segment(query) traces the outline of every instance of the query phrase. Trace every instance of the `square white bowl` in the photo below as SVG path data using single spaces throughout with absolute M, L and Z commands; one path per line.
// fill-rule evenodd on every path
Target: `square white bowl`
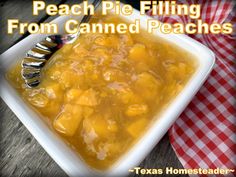
M 182 48 L 195 56 L 198 63 L 198 67 L 195 73 L 178 96 L 172 100 L 168 107 L 160 114 L 156 120 L 134 146 L 127 152 L 109 169 L 103 172 L 92 169 L 70 148 L 63 142 L 58 135 L 54 133 L 36 113 L 24 102 L 16 91 L 5 78 L 5 74 L 11 65 L 14 65 L 17 61 L 22 59 L 27 51 L 32 48 L 35 44 L 43 39 L 47 35 L 38 34 L 29 36 L 9 49 L 0 56 L 0 69 L 1 73 L 0 84 L 0 95 L 6 103 L 26 127 L 48 153 L 69 176 L 124 176 L 128 174 L 128 170 L 138 165 L 159 141 L 178 117 L 205 81 L 212 69 L 215 61 L 214 53 L 206 47 L 198 42 L 185 35 L 163 34 L 157 31 L 154 35 L 156 35 Z M 147 20 L 152 18 L 148 16 L 140 16 L 138 11 L 134 10 L 133 15 L 129 16 L 123 16 L 123 18 L 129 20 L 140 19 L 142 28 L 146 29 L 146 24 Z M 59 24 L 62 24 L 71 17 L 69 16 L 60 16 L 52 22 Z M 60 25 L 60 32 L 63 32 L 62 25 Z M 82 17 L 77 17 L 75 18 L 79 19 Z

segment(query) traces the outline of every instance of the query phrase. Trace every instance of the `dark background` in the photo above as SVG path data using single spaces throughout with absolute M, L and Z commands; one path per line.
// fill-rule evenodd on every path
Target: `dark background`
M 127 0 L 126 3 L 131 4 L 134 8 L 139 9 L 140 9 L 140 1 L 138 0 Z M 124 1 L 125 1 L 126 0 L 124 0 Z

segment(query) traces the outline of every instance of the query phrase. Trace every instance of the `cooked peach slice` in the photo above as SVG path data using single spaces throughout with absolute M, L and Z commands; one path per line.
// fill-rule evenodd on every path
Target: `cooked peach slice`
M 134 61 L 138 62 L 143 61 L 141 62 L 145 62 L 145 58 L 149 57 L 148 56 L 148 53 L 146 48 L 145 45 L 141 44 L 137 43 L 139 44 L 136 44 L 130 49 L 128 58 Z
M 93 127 L 95 131 L 99 136 L 103 136 L 104 137 L 109 136 L 109 132 L 110 133 L 108 129 L 108 125 L 109 125 L 107 121 L 107 120 L 104 119 L 100 116 L 95 116 L 97 117 L 93 117 L 92 124 Z
M 103 76 L 104 80 L 108 82 L 117 81 L 124 81 L 127 77 L 125 73 L 118 69 L 112 68 L 110 68 L 103 71 Z
M 63 110 L 62 113 L 60 113 L 58 117 L 54 120 L 53 125 L 56 130 L 61 133 L 67 136 L 73 136 L 77 129 L 81 120 L 82 120 L 82 109 L 80 106 L 76 105 L 66 104 L 68 105 L 65 105 Z
M 149 100 L 153 98 L 158 95 L 160 85 L 160 81 L 156 79 L 153 75 L 147 72 L 142 72 L 144 73 L 139 74 L 137 79 L 135 85 L 138 90 L 138 91 L 143 97 L 145 99 Z
M 58 113 L 59 111 L 60 113 L 61 107 L 61 102 L 60 102 L 53 100 L 54 101 L 50 100 L 48 104 L 46 104 L 48 105 L 42 108 L 40 108 L 40 113 L 47 117 L 52 118 L 52 119 L 56 117 Z
M 54 66 L 48 69 L 46 74 L 50 77 L 49 78 L 56 81 L 60 79 L 61 75 L 63 72 L 62 68 L 60 67 Z
M 133 92 L 130 88 L 125 88 L 123 89 L 119 91 L 118 91 L 117 95 L 118 99 L 122 101 L 122 103 L 126 104 L 130 103 L 135 100 L 135 96 Z
M 91 88 L 83 92 L 79 98 L 77 103 L 84 106 L 94 106 L 98 105 L 99 101 L 98 100 L 98 93 L 93 89 Z
M 65 97 L 65 101 L 67 102 L 76 103 L 76 102 L 81 94 L 82 94 L 83 91 L 81 89 L 77 88 L 73 88 L 71 89 L 70 89 L 66 92 Z
M 94 112 L 94 109 L 90 107 L 84 106 L 83 109 L 83 117 L 86 118 L 90 117 Z
M 65 70 L 60 76 L 59 83 L 62 84 L 63 87 L 65 88 L 69 88 L 74 86 L 79 82 L 77 81 L 81 79 L 80 78 L 75 72 L 76 71 L 69 70 Z M 77 82 L 75 82 L 76 80 Z
M 43 108 L 47 106 L 49 102 L 49 98 L 42 93 L 38 93 L 33 96 L 31 97 L 28 97 L 29 102 L 36 107 L 41 108 Z
M 50 84 L 45 87 L 45 91 L 48 98 L 51 99 L 60 99 L 62 96 L 63 92 L 60 86 L 60 84 L 56 83 L 52 83 Z
M 125 112 L 126 115 L 130 117 L 134 117 L 139 115 L 146 114 L 148 111 L 148 106 L 145 104 L 135 104 L 128 106 L 128 107 Z
M 109 124 L 108 122 L 102 115 L 98 114 L 94 114 L 88 118 L 85 118 L 83 122 L 83 129 L 84 129 L 86 134 L 91 134 L 91 132 L 94 132 L 97 138 L 98 137 L 105 137 L 109 136 L 110 132 L 111 133 L 108 128 Z

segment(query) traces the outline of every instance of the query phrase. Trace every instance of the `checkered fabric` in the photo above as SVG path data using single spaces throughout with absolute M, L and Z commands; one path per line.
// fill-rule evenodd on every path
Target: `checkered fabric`
M 235 169 L 230 174 L 221 176 L 236 176 L 236 92 L 236 37 L 236 33 L 230 35 L 216 34 L 201 34 L 189 35 L 210 48 L 216 54 L 216 63 L 212 72 L 207 80 L 195 97 L 175 123 L 169 130 L 169 135 L 171 144 L 179 159 L 184 167 L 192 169 L 199 168 L 214 169 L 218 168 L 231 169 Z M 229 22 L 234 25 L 234 31 L 235 33 L 236 11 L 236 1 L 232 0 L 227 1 L 225 0 L 179 0 L 178 3 L 191 4 L 201 4 L 201 19 L 208 24 Z M 179 22 L 184 23 L 194 22 L 194 20 L 186 16 L 153 16 L 162 22 L 171 23 Z M 194 175 L 197 176 L 208 176 L 206 175 Z M 147 13 L 151 16 L 151 11 Z M 213 175 L 207 175 L 212 177 Z

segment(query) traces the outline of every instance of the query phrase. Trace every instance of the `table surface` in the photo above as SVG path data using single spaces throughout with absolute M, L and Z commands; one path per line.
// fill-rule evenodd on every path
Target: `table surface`
M 0 97 L 0 136 L 1 134 L 0 141 L 0 176 L 49 176 L 53 177 L 60 176 L 60 177 L 67 176 L 63 170 L 59 167 L 45 151 L 14 114 L 3 101 Z M 7 35 L 7 19 L 17 18 L 22 22 L 36 22 L 38 23 L 51 21 L 53 18 L 42 12 L 37 16 L 32 16 L 32 1 L 28 0 L 6 0 L 0 2 L 0 27 L 2 28 L 0 32 L 1 39 L 0 44 L 0 53 L 2 53 L 13 45 L 29 35 L 26 31 L 23 35 L 18 34 L 17 32 L 12 35 Z M 143 168 L 161 168 L 165 169 L 166 167 L 183 168 L 175 154 L 169 142 L 167 133 L 139 166 Z M 43 0 L 48 4 L 47 2 L 58 4 L 62 4 L 66 3 L 70 4 L 79 2 L 80 1 L 66 0 Z M 138 175 L 130 174 L 130 176 L 136 176 Z M 183 175 L 175 175 L 178 176 L 185 176 Z

